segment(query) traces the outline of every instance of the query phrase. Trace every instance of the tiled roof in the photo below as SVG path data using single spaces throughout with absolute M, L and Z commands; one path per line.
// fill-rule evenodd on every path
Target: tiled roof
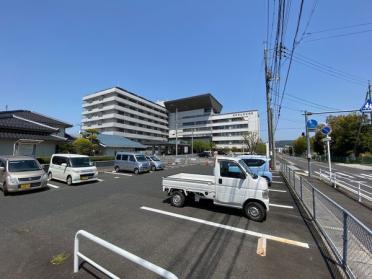
M 61 138 L 50 135 L 30 134 L 25 133 L 9 132 L 1 131 L 0 129 L 0 139 L 24 139 L 41 140 L 54 141 L 61 142 L 66 141 Z
M 140 148 L 144 149 L 147 147 L 137 142 L 131 140 L 127 138 L 121 136 L 113 135 L 100 134 L 99 133 L 98 138 L 101 144 L 108 147 L 127 148 Z
M 72 127 L 72 125 L 50 117 L 42 115 L 42 114 L 34 112 L 27 110 L 15 110 L 11 111 L 0 111 L 0 117 L 3 116 L 9 116 L 14 115 L 33 121 L 37 122 L 54 127 L 62 127 L 67 128 Z
M 27 121 L 22 119 L 16 118 L 12 115 L 10 115 L 0 114 L 0 130 L 8 130 L 6 131 L 15 130 L 30 131 L 41 132 L 52 133 L 56 131 L 56 130 L 50 127 Z

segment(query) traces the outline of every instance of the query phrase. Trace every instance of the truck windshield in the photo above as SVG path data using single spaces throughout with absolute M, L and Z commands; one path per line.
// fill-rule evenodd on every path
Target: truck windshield
M 143 155 L 136 155 L 136 157 L 137 161 L 142 162 L 146 162 L 147 161 L 145 156 Z
M 87 157 L 76 157 L 74 158 L 70 158 L 70 162 L 72 167 L 78 167 L 76 168 L 83 167 L 90 167 L 91 165 L 90 159 Z
M 34 171 L 41 170 L 41 166 L 39 165 L 37 161 L 33 160 L 16 160 L 14 161 L 9 161 L 8 168 L 10 172 L 17 172 Z
M 254 178 L 256 178 L 256 175 L 252 173 L 252 172 L 245 162 L 243 161 L 245 160 L 239 160 L 239 164 L 244 168 L 244 170 Z

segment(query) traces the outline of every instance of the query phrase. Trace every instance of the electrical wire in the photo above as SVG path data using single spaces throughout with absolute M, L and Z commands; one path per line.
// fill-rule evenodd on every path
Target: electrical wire
M 372 29 L 368 29 L 370 30 L 366 30 L 355 32 L 346 33 L 342 34 L 334 35 L 323 37 L 307 40 L 306 39 L 302 42 L 304 43 L 317 41 L 322 40 L 337 38 L 342 37 L 346 37 L 361 34 L 365 33 L 372 32 Z

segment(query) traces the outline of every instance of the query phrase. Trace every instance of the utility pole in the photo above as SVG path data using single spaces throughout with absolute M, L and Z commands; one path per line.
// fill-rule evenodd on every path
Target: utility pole
M 275 148 L 273 131 L 272 118 L 272 114 L 270 100 L 270 86 L 271 74 L 268 69 L 268 51 L 266 45 L 264 51 L 265 72 L 266 95 L 267 116 L 268 124 L 268 134 L 269 148 L 272 161 L 272 168 L 275 169 L 276 163 Z
M 305 121 L 306 135 L 307 153 L 308 171 L 308 176 L 311 177 L 311 158 L 310 141 L 308 125 L 308 115 L 311 115 L 312 113 L 305 111 L 304 113 L 305 117 Z
M 177 114 L 178 110 L 176 107 L 175 114 L 175 121 L 176 137 L 176 149 L 175 154 L 177 158 L 178 155 L 178 121 Z
M 369 80 L 368 83 L 368 89 L 367 96 L 368 94 L 367 98 L 368 97 L 367 99 L 372 100 L 372 93 L 371 84 Z M 370 118 L 371 118 L 370 120 L 372 125 L 372 112 L 370 112 Z
M 194 140 L 194 129 L 192 129 L 192 141 L 191 154 L 193 155 Z

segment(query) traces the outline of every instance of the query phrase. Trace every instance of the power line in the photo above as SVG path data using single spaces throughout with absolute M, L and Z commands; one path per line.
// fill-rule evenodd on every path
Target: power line
M 286 88 L 288 81 L 290 71 L 292 63 L 293 55 L 294 51 L 296 47 L 297 42 L 297 38 L 301 21 L 302 14 L 303 8 L 304 0 L 301 0 L 300 8 L 299 12 L 295 34 L 292 45 L 292 49 L 286 76 L 284 85 L 280 102 L 278 114 L 278 120 L 279 122 L 281 107 L 283 100 Z M 275 128 L 276 129 L 278 123 L 277 121 Z
M 365 30 L 357 32 L 352 32 L 343 34 L 328 36 L 314 39 L 306 40 L 306 39 L 303 41 L 304 43 L 309 42 L 317 41 L 322 40 L 335 38 L 351 36 L 360 34 L 365 33 L 372 32 L 372 29 L 368 29 L 370 30 Z
M 352 25 L 340 27 L 326 29 L 318 31 L 310 32 L 309 32 L 304 35 L 312 35 L 314 34 L 328 32 L 340 30 L 353 28 L 363 26 L 372 25 L 372 22 L 367 22 L 369 23 L 364 23 Z
M 295 62 L 303 65 L 318 71 L 329 75 L 331 76 L 347 82 L 362 86 L 364 87 L 365 85 L 364 83 L 348 78 L 343 77 L 332 72 L 321 68 L 311 64 L 311 63 L 305 61 L 298 58 L 293 58 L 293 62 L 294 60 Z
M 368 81 L 366 78 L 349 73 L 339 69 L 337 69 L 333 67 L 323 63 L 319 62 L 318 61 L 311 58 L 305 56 L 297 52 L 296 55 L 303 59 L 308 60 L 314 63 L 318 64 L 323 67 L 328 68 L 336 72 L 340 72 L 339 73 L 350 77 L 363 82 L 367 82 Z
M 318 3 L 318 0 L 314 0 L 314 2 L 312 10 L 311 10 L 309 18 L 305 26 L 304 30 L 302 34 L 302 36 L 299 41 L 300 43 L 303 40 L 306 35 L 306 32 L 310 24 L 311 20 L 313 16 Z

